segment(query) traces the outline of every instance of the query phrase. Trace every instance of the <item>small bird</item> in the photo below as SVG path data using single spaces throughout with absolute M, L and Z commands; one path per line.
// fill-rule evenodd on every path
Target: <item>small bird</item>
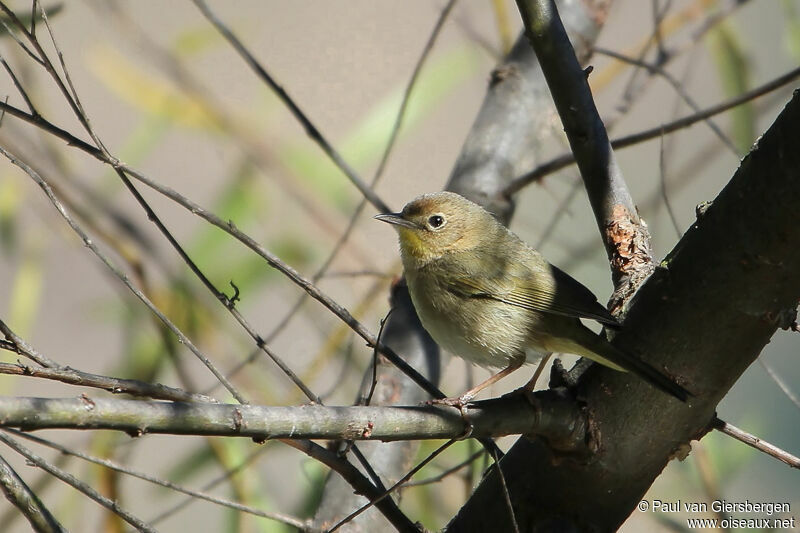
M 584 356 L 618 371 L 631 371 L 656 387 L 683 401 L 687 400 L 689 392 L 649 364 L 616 347 L 581 323 L 580 319 L 591 319 L 615 329 L 621 325 L 597 300 L 594 294 L 579 282 L 551 264 L 480 206 L 453 192 L 439 192 L 421 196 L 408 203 L 400 213 L 378 214 L 374 218 L 394 225 L 399 234 L 401 258 L 412 302 L 425 329 L 440 346 L 454 354 L 485 367 L 504 369 L 459 397 L 447 399 L 445 403 L 463 407 L 481 390 L 509 374 L 524 364 L 535 362 L 547 353 L 560 352 Z

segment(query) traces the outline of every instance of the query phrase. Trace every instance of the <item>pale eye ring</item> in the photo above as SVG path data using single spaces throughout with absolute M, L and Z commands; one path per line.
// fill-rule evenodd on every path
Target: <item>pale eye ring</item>
M 427 221 L 428 227 L 433 230 L 437 230 L 441 228 L 446 224 L 446 220 L 444 216 L 440 214 L 434 214 L 429 217 Z

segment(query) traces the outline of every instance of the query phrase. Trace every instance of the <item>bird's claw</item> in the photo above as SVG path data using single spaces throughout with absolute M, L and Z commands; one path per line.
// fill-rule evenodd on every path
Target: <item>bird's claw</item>
M 473 397 L 472 395 L 463 395 L 459 397 L 434 399 L 428 401 L 427 403 L 431 405 L 444 405 L 454 407 L 458 409 L 465 424 L 465 432 L 455 440 L 464 440 L 470 437 L 473 431 L 474 427 L 467 414 L 467 408 Z
M 468 404 L 469 404 L 473 397 L 472 395 L 463 395 L 459 397 L 454 397 L 431 399 L 427 403 L 431 405 L 444 405 L 454 407 L 460 410 L 463 415 Z

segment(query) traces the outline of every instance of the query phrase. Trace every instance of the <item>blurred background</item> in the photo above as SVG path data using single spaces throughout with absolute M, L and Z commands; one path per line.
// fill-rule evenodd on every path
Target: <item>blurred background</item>
M 229 220 L 307 277 L 313 277 L 328 258 L 362 197 L 191 2 L 99 1 L 43 2 L 76 90 L 97 134 L 113 154 L 153 179 Z M 89 372 L 162 382 L 230 399 L 206 369 L 155 322 L 148 310 L 81 244 L 31 179 L 3 158 L 0 162 L 0 318 L 37 349 L 60 363 Z M 382 155 L 408 80 L 445 2 L 285 1 L 209 2 L 357 172 L 369 182 Z M 21 156 L 43 174 L 101 248 L 226 372 L 242 367 L 232 378 L 253 404 L 290 405 L 308 401 L 192 275 L 107 166 L 8 115 L 0 123 L 0 145 Z M 664 68 L 700 108 L 709 107 L 771 80 L 800 64 L 800 1 L 615 0 L 597 45 L 635 58 L 654 33 L 654 3 L 662 15 L 660 40 L 675 56 Z M 375 190 L 393 208 L 444 185 L 485 94 L 489 76 L 522 28 L 514 2 L 469 0 L 457 3 L 420 74 L 395 149 Z M 231 296 L 231 279 L 242 293 L 237 307 L 280 357 L 329 405 L 352 404 L 372 351 L 332 314 L 310 298 L 285 322 L 303 291 L 227 235 L 149 189 L 140 186 L 142 194 L 212 282 Z M 110 432 L 46 431 L 41 436 L 198 488 L 241 464 L 248 465 L 209 491 L 262 508 L 304 518 L 312 515 L 326 472 L 320 465 L 278 442 L 258 446 L 247 439 L 151 436 L 136 439 Z M 713 119 L 731 147 L 703 122 L 669 136 L 618 151 L 620 165 L 652 236 L 657 259 L 664 257 L 694 220 L 696 204 L 713 199 L 800 83 L 795 83 Z M 512 229 L 605 300 L 612 289 L 605 253 L 575 167 L 569 167 L 520 192 Z M 715 432 L 703 439 L 684 462 L 672 461 L 646 498 L 688 502 L 711 500 L 789 502 L 800 519 L 800 476 L 781 463 Z M 318 285 L 375 332 L 388 309 L 388 286 L 400 270 L 395 232 L 370 218 L 376 212 L 368 206 L 325 273 L 318 276 Z M 649 74 L 597 53 L 589 81 L 612 138 L 657 126 L 693 112 L 663 77 L 653 76 L 629 103 L 625 95 L 631 81 L 649 78 Z M 719 406 L 719 417 L 793 453 L 800 452 L 800 408 L 756 362 Z M 118 500 L 147 521 L 185 500 L 182 496 L 36 447 L 36 451 Z M 405 489 L 400 500 L 411 516 L 433 529 L 443 527 L 467 497 L 486 465 L 481 460 L 438 483 Z M 77 531 L 112 531 L 121 526 L 88 499 L 3 452 L 69 529 Z M 43 116 L 82 138 L 88 138 L 48 76 L 3 31 L 0 49 Z M 288 526 L 195 501 L 155 524 L 160 530 L 289 531 Z M 760 360 L 800 395 L 799 336 L 779 330 Z M 49 381 L 0 375 L 2 395 L 72 397 L 84 390 Z M 621 531 L 674 531 L 686 526 L 682 514 L 634 513 Z M 450 396 L 464 392 L 468 378 L 483 379 L 486 372 L 447 358 L 441 388 Z M 462 441 L 425 469 L 418 478 L 430 477 L 464 460 L 477 446 Z M 541 139 L 553 157 L 568 149 L 556 117 Z M 26 531 L 28 526 L 7 502 L 0 503 L 0 530 Z M 6 73 L 0 76 L 0 97 L 23 109 L 24 103 Z M 531 377 L 526 369 L 492 389 L 488 395 L 503 394 Z M 19 14 L 30 14 L 29 2 L 9 2 Z M 419 460 L 442 443 L 422 443 Z M 16 362 L 17 355 L 0 351 L 2 361 Z M 644 61 L 655 61 L 658 47 L 651 47 Z

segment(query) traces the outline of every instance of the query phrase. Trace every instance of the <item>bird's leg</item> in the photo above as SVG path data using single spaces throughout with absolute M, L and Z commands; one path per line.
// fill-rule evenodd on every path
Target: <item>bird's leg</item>
M 436 404 L 447 405 L 459 408 L 464 413 L 463 408 L 482 390 L 510 374 L 522 366 L 525 360 L 524 358 L 520 358 L 514 360 L 503 370 L 491 376 L 487 379 L 458 397 L 437 399 L 432 400 L 428 403 Z
M 533 392 L 537 382 L 541 375 L 546 365 L 554 353 L 549 353 L 541 359 L 531 379 L 523 386 L 522 390 L 526 392 Z

